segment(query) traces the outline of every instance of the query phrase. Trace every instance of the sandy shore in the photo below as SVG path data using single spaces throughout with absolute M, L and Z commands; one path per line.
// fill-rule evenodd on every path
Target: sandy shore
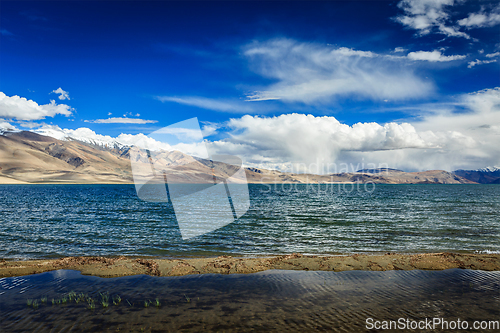
M 141 259 L 122 257 L 117 258 L 105 257 L 70 257 L 58 259 L 21 261 L 0 261 L 0 277 L 7 277 L 27 275 L 62 269 L 78 270 L 83 274 L 104 277 L 114 277 L 144 274 L 155 276 L 181 276 L 185 275 L 214 273 L 219 274 L 230 274 L 234 273 L 245 274 L 274 269 L 291 270 L 332 271 L 365 270 L 370 271 L 401 270 L 440 270 L 454 268 L 494 271 L 500 271 L 500 254 L 468 254 L 446 253 L 420 254 L 397 254 L 389 253 L 384 255 L 361 255 L 357 254 L 345 256 L 308 256 L 297 254 L 260 258 L 239 258 L 228 256 L 213 258 L 185 259 Z

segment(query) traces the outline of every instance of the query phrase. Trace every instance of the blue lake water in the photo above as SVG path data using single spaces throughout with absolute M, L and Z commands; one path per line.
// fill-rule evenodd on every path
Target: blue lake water
M 249 256 L 290 253 L 323 254 L 403 252 L 407 253 L 452 251 L 457 252 L 500 252 L 500 185 L 379 185 L 366 188 L 362 185 L 293 185 L 249 185 L 251 207 L 244 216 L 229 225 L 204 235 L 185 240 L 181 238 L 172 206 L 168 203 L 153 203 L 139 200 L 133 185 L 0 185 L 0 258 L 43 258 L 85 255 L 121 255 L 171 257 L 208 256 L 225 254 Z

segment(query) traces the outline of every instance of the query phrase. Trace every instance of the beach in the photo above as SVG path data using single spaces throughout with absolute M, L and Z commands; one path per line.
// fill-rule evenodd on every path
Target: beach
M 166 259 L 131 258 L 123 257 L 69 257 L 58 259 L 29 260 L 25 261 L 11 260 L 0 262 L 0 277 L 9 277 L 35 274 L 63 269 L 76 270 L 83 274 L 108 278 L 144 274 L 154 276 L 180 276 L 196 274 L 245 274 L 273 270 L 332 271 L 337 272 L 357 270 L 372 271 L 405 270 L 442 270 L 455 268 L 488 271 L 500 271 L 500 254 L 470 254 L 450 253 L 402 254 L 388 253 L 384 255 L 373 255 L 359 254 L 336 256 L 323 256 L 295 254 L 256 258 L 246 258 L 227 256 L 221 256 L 214 258 Z

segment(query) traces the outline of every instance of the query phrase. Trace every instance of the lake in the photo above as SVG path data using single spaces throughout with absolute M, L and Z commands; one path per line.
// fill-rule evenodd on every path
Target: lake
M 0 258 L 13 259 L 29 259 L 88 255 L 111 256 L 115 255 L 169 257 L 213 256 L 229 254 L 235 256 L 271 255 L 298 252 L 307 254 L 382 253 L 391 252 L 410 253 L 450 251 L 455 252 L 500 252 L 500 185 L 362 185 L 312 185 L 278 184 L 274 185 L 249 185 L 250 209 L 238 220 L 212 232 L 185 240 L 181 237 L 172 205 L 168 203 L 143 201 L 138 198 L 133 185 L 0 185 Z

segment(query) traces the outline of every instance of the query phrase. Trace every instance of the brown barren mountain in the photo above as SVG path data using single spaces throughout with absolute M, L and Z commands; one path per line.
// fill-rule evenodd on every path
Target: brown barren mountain
M 132 174 L 130 158 L 130 148 L 126 147 L 107 148 L 74 140 L 63 141 L 31 132 L 25 131 L 0 135 L 0 184 L 45 183 L 64 183 L 68 184 L 83 183 L 95 184 L 114 183 L 133 183 L 134 179 Z M 286 173 L 273 170 L 245 168 L 248 183 L 366 183 L 389 184 L 473 184 L 473 182 L 449 172 L 438 170 L 419 172 L 407 172 L 389 169 L 363 170 L 359 172 L 322 175 Z M 213 178 L 227 178 L 236 172 L 240 166 L 194 158 L 177 151 L 167 152 L 154 152 L 154 160 L 165 168 L 169 182 L 193 183 L 204 183 L 213 181 Z M 149 158 L 132 154 L 133 157 L 141 159 L 146 166 Z M 235 181 L 244 181 L 243 178 Z

